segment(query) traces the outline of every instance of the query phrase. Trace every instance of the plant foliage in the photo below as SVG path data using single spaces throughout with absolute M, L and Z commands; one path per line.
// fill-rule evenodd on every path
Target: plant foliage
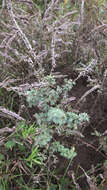
M 79 105 L 77 101 L 78 97 L 72 97 L 72 91 L 76 84 L 81 84 L 81 81 L 85 81 L 89 86 L 90 89 L 80 99 L 79 103 L 86 99 L 89 94 L 93 94 L 94 103 L 93 107 L 96 107 L 96 102 L 99 97 L 105 97 L 101 99 L 106 99 L 107 84 L 107 65 L 106 67 L 107 59 L 106 53 L 107 47 L 107 27 L 106 0 L 92 0 L 88 1 L 82 0 L 19 0 L 0 0 L 0 190 L 12 190 L 16 189 L 21 190 L 53 190 L 80 189 L 77 182 L 76 175 L 68 171 L 72 164 L 76 156 L 78 157 L 75 146 L 72 142 L 73 139 L 78 142 L 77 140 L 82 140 L 83 135 L 82 131 L 89 121 L 89 117 L 87 113 L 79 113 Z M 100 146 L 105 152 L 107 148 L 106 143 L 107 139 L 105 133 L 103 134 L 96 132 L 95 136 L 99 139 Z M 61 158 L 69 163 L 65 169 L 63 177 L 57 173 L 57 164 L 59 167 Z M 98 98 L 94 99 L 94 92 L 98 90 Z M 90 177 L 86 175 L 83 168 L 84 174 L 88 180 L 87 182 L 91 181 Z M 98 123 L 102 123 L 106 118 L 101 119 L 99 118 Z M 100 111 L 103 108 L 105 116 L 107 110 L 101 106 Z M 97 112 L 95 109 L 94 118 L 96 118 Z M 76 105 L 78 110 L 74 110 Z M 93 148 L 91 143 L 89 148 Z M 99 155 L 104 155 L 101 151 Z M 74 105 L 71 101 L 75 101 Z M 89 146 L 86 141 L 87 148 Z M 96 148 L 98 153 L 99 148 Z
M 35 138 L 35 145 L 39 145 L 40 147 L 45 146 L 47 147 L 47 143 L 50 143 L 50 147 L 53 142 L 53 136 L 55 132 L 59 136 L 63 135 L 67 136 L 68 135 L 72 135 L 74 130 L 78 132 L 78 126 L 83 124 L 82 123 L 90 120 L 86 113 L 78 114 L 77 114 L 73 112 L 68 112 L 62 104 L 62 100 L 63 101 L 68 97 L 68 93 L 72 88 L 74 84 L 75 83 L 70 80 L 64 80 L 64 84 L 62 86 L 58 86 L 53 76 L 49 76 L 45 79 L 47 83 L 48 82 L 46 87 L 43 87 L 36 90 L 36 89 L 31 90 L 26 93 L 27 99 L 27 101 L 30 107 L 35 106 L 38 108 L 38 112 L 41 112 L 34 115 L 39 126 L 38 129 L 40 131 L 38 135 Z M 54 148 L 56 144 L 56 150 L 66 157 L 67 157 L 68 154 L 68 158 L 69 160 L 71 154 L 69 148 L 64 148 L 64 146 L 59 144 L 61 143 L 59 142 L 54 142 Z M 75 156 L 76 155 L 74 151 L 74 158 Z

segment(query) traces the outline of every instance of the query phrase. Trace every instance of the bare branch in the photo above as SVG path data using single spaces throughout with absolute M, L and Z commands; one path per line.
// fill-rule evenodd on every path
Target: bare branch
M 44 18 L 45 17 L 49 16 L 50 13 L 57 4 L 59 0 L 51 0 L 51 3 L 50 3 L 48 8 L 46 10 L 44 14 Z
M 13 120 L 17 120 L 16 119 L 20 121 L 24 121 L 26 120 L 14 112 L 11 111 L 1 106 L 0 107 L 0 116 L 3 117 L 9 118 Z
M 84 17 L 84 1 L 86 0 L 82 0 L 81 5 L 81 20 L 80 18 L 81 22 L 82 23 L 83 23 Z
M 16 20 L 15 21 L 15 16 L 13 12 L 12 1 L 10 0 L 5 1 L 7 2 L 7 5 L 8 11 L 13 22 L 15 27 L 18 31 L 19 36 L 20 36 L 23 41 L 25 45 L 28 50 L 29 53 L 32 58 L 33 59 L 37 62 L 40 67 L 41 67 L 41 64 L 40 64 L 36 55 L 32 48 L 32 47 L 28 39 L 21 29 Z M 31 63 L 32 68 L 34 68 L 34 65 Z
M 5 0 L 2 0 L 2 9 L 0 10 L 0 14 L 2 14 L 2 12 L 6 5 L 5 4 Z
M 14 132 L 15 128 L 16 127 L 11 128 L 5 127 L 6 128 L 1 128 L 0 130 L 0 134 L 9 133 L 10 133 Z
M 57 33 L 53 32 L 51 44 L 51 49 L 52 63 L 52 67 L 51 72 L 53 72 L 56 65 L 55 56 L 55 38 L 56 34 Z
M 78 101 L 76 105 L 77 105 L 85 99 L 88 95 L 96 90 L 101 88 L 101 84 L 100 86 L 99 84 L 95 86 L 91 88 L 91 89 L 84 93 L 84 94 Z
M 98 190 L 96 186 L 89 176 L 87 174 L 84 169 L 80 166 L 80 167 L 84 173 L 86 177 L 88 185 L 89 185 L 90 189 L 91 190 Z
M 38 83 L 36 82 L 32 84 L 26 83 L 27 84 L 22 84 L 19 86 L 14 87 L 10 86 L 12 87 L 8 87 L 6 86 L 10 83 L 14 83 L 12 82 L 19 81 L 17 80 L 12 79 L 1 83 L 0 82 L 0 87 L 2 87 L 6 89 L 8 91 L 13 91 L 19 93 L 21 93 L 21 95 L 25 96 L 27 91 L 32 89 L 36 89 L 47 86 L 49 84 L 47 83 L 43 83 L 45 82 Z
M 79 185 L 76 181 L 75 179 L 75 175 L 73 171 L 72 170 L 72 174 L 70 175 L 72 175 L 72 179 L 74 184 L 75 185 L 77 190 L 81 190 L 80 186 Z

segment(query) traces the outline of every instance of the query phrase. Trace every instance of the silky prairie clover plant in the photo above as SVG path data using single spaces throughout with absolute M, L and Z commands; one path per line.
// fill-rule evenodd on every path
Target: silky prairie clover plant
M 68 148 L 65 148 L 64 145 L 60 145 L 60 142 L 56 142 L 53 137 L 54 133 L 60 136 L 65 134 L 65 137 L 72 135 L 75 130 L 78 134 L 78 126 L 83 124 L 81 123 L 86 122 L 90 121 L 89 120 L 87 113 L 82 113 L 78 114 L 73 112 L 71 107 L 71 112 L 67 110 L 67 104 L 65 109 L 65 105 L 60 102 L 64 101 L 63 102 L 67 99 L 69 91 L 71 91 L 72 88 L 74 84 L 75 83 L 71 80 L 64 79 L 64 84 L 62 84 L 62 86 L 57 85 L 57 84 L 53 76 L 49 76 L 45 78 L 44 78 L 43 82 L 45 82 L 48 84 L 45 86 L 41 87 L 37 89 L 32 89 L 26 93 L 27 101 L 29 106 L 32 107 L 36 106 L 36 111 L 38 108 L 38 113 L 35 113 L 36 122 L 37 124 L 36 129 L 39 131 L 35 137 L 35 146 L 46 147 L 47 143 L 52 147 L 54 147 L 52 151 L 58 151 L 62 155 L 68 158 L 70 158 L 70 152 L 68 151 L 72 151 Z M 58 147 L 59 144 L 59 149 Z M 55 148 L 56 145 L 56 150 Z

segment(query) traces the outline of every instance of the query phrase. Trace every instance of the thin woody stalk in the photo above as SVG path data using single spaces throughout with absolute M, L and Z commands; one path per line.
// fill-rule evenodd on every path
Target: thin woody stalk
M 10 0 L 6 0 L 6 3 L 8 11 L 15 27 L 18 31 L 18 35 L 20 36 L 23 41 L 25 45 L 28 50 L 29 54 L 30 55 L 32 60 L 31 59 L 30 67 L 31 65 L 33 69 L 34 67 L 32 59 L 33 60 L 36 62 L 37 62 L 38 65 L 41 69 L 41 64 L 39 62 L 35 52 L 34 52 L 30 43 L 28 39 L 25 34 L 25 32 L 24 34 L 17 22 L 15 18 L 15 16 L 13 12 L 12 1 Z

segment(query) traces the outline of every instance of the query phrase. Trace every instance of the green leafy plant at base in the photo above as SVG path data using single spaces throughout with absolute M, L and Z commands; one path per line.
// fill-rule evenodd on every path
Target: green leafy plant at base
M 65 79 L 63 84 L 62 85 L 62 86 L 57 85 L 55 78 L 51 75 L 46 77 L 43 80 L 44 83 L 45 81 L 47 85 L 38 89 L 33 89 L 29 91 L 26 93 L 27 101 L 30 107 L 34 106 L 37 110 L 38 108 L 38 113 L 35 113 L 34 117 L 35 116 L 38 127 L 38 135 L 35 136 L 35 146 L 44 147 L 48 147 L 47 150 L 49 150 L 49 147 L 53 152 L 59 152 L 61 156 L 65 157 L 69 159 L 73 159 L 76 155 L 74 146 L 72 149 L 66 148 L 64 144 L 64 142 L 62 146 L 60 143 L 53 139 L 53 135 L 57 133 L 58 136 L 65 135 L 65 137 L 69 136 L 77 132 L 78 134 L 78 126 L 82 124 L 84 122 L 88 122 L 89 118 L 87 114 L 85 113 L 78 114 L 71 111 L 71 112 L 67 110 L 67 106 L 66 105 L 62 103 L 68 98 L 69 94 L 68 95 L 69 92 L 75 84 L 72 80 L 69 80 Z
M 25 123 L 21 123 L 18 128 L 17 134 L 19 130 L 19 132 L 20 132 L 23 139 L 26 139 L 31 136 L 33 139 L 35 132 L 35 125 L 33 124 L 29 126 L 30 125 L 25 125 Z
M 29 165 L 32 169 L 33 166 L 33 163 L 37 164 L 42 165 L 42 160 L 40 156 L 39 155 L 39 150 L 37 146 L 36 148 L 32 148 L 31 153 L 26 160 L 26 161 L 30 163 Z
M 16 187 L 19 181 L 20 181 L 19 189 L 26 189 L 37 190 L 37 188 L 33 188 L 32 184 L 33 183 L 28 180 L 28 181 L 25 186 L 26 175 L 31 176 L 31 178 L 36 174 L 36 170 L 39 169 L 40 166 L 43 165 L 43 158 L 38 147 L 39 146 L 33 146 L 33 142 L 35 135 L 35 130 L 36 128 L 34 124 L 30 125 L 28 125 L 23 122 L 21 124 L 20 122 L 15 132 L 8 137 L 5 142 L 3 148 L 1 148 L 0 155 L 0 189 L 2 190 L 6 190 L 13 189 L 14 183 L 15 182 Z
M 0 175 L 2 176 L 2 180 L 0 177 L 0 184 L 1 189 L 9 190 L 7 189 L 12 188 L 14 183 L 19 186 L 19 189 L 32 189 L 36 190 L 40 188 L 40 183 L 41 178 L 33 185 L 34 180 L 36 175 L 39 176 L 39 172 L 42 171 L 42 175 L 46 176 L 46 180 L 48 180 L 48 186 L 45 185 L 49 190 L 53 188 L 59 189 L 65 187 L 66 175 L 72 162 L 76 155 L 75 147 L 71 146 L 70 148 L 65 142 L 61 142 L 55 139 L 55 134 L 60 139 L 63 134 L 65 138 L 72 135 L 73 131 L 78 131 L 78 126 L 84 122 L 89 120 L 87 113 L 81 113 L 79 114 L 72 112 L 72 107 L 64 103 L 67 99 L 69 97 L 69 93 L 74 85 L 74 82 L 71 80 L 64 80 L 61 86 L 59 86 L 53 76 L 48 76 L 42 80 L 47 85 L 38 89 L 32 89 L 26 93 L 28 103 L 30 107 L 35 107 L 37 111 L 34 116 L 35 116 L 35 123 L 29 125 L 24 122 L 19 123 L 15 131 L 11 135 L 6 138 L 2 152 L 0 152 Z M 62 182 L 58 180 L 56 187 L 54 185 L 51 180 L 51 176 L 54 175 L 54 170 L 51 174 L 48 170 L 48 165 L 47 163 L 49 159 L 52 166 L 51 159 L 57 158 L 56 153 L 57 153 L 69 160 L 69 165 L 65 170 L 64 175 L 62 178 Z M 28 180 L 27 182 L 26 177 Z
M 67 148 L 66 148 L 58 142 L 57 141 L 53 143 L 51 147 L 52 151 L 55 152 L 59 152 L 61 155 L 62 156 L 67 158 L 73 160 L 73 158 L 77 155 L 75 151 L 75 149 L 73 146 L 71 150 Z

